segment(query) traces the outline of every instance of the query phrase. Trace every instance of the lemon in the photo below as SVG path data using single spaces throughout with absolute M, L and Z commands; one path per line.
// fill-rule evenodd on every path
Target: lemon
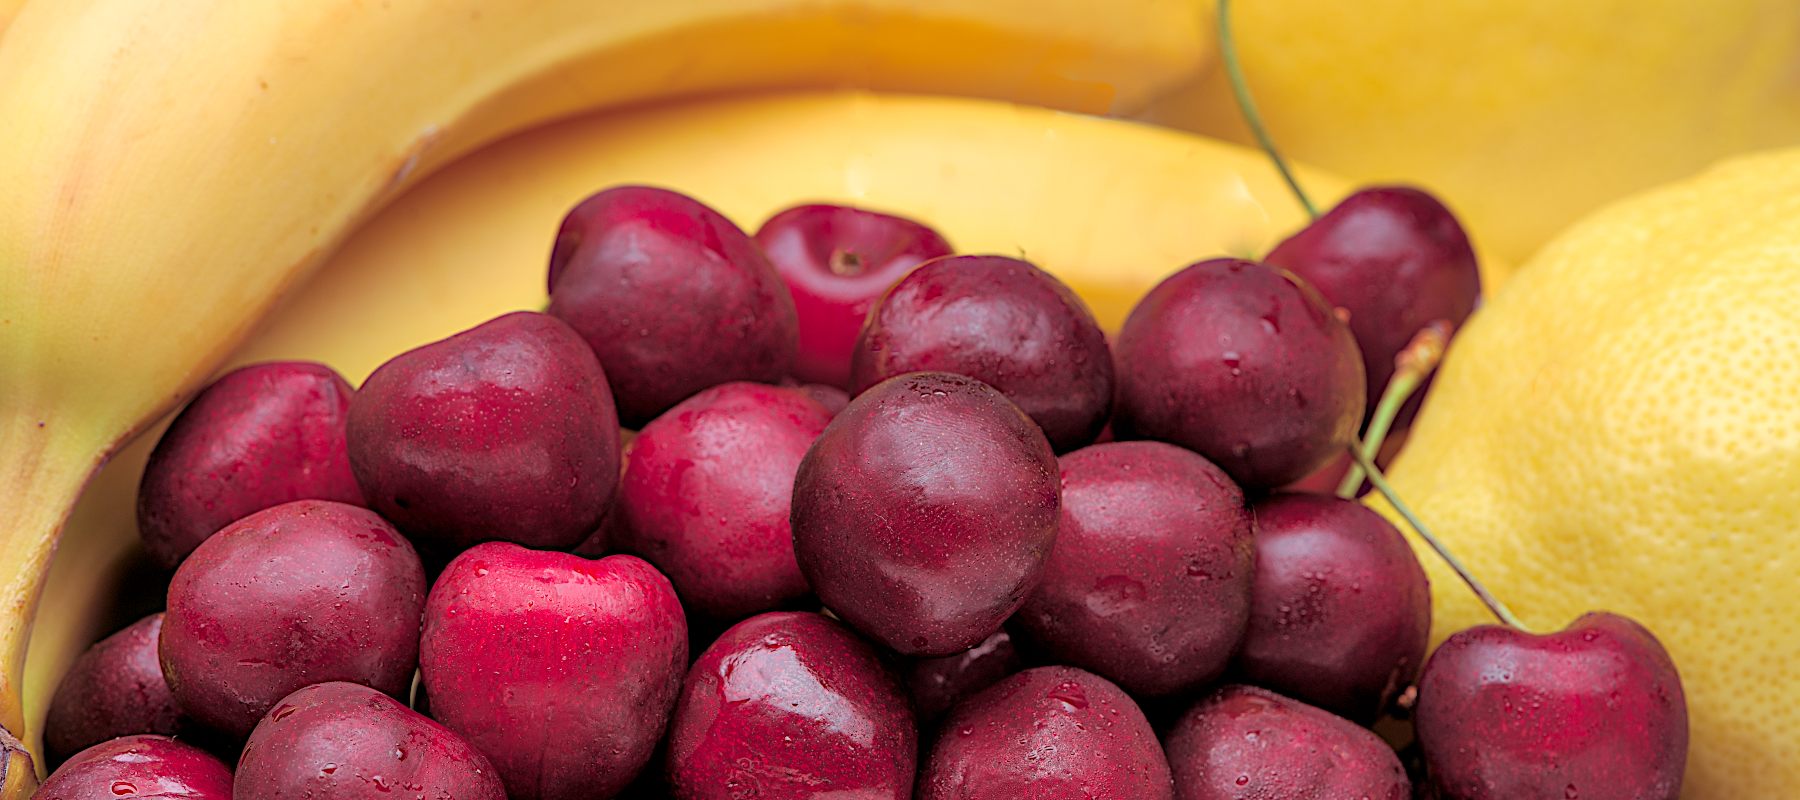
M 1363 0 L 1239 0 L 1231 10 L 1246 75 L 1276 140 L 1290 156 L 1358 180 L 1418 182 L 1446 196 L 1476 236 L 1516 263 L 1577 217 L 1609 200 L 1698 172 L 1721 157 L 1757 149 L 1800 143 L 1800 3 L 1788 0 Z M 1151 119 L 1249 143 L 1228 89 L 1217 70 L 1151 110 Z
M 1692 725 L 1686 798 L 1800 798 L 1800 411 L 1800 148 L 1731 161 L 1703 175 L 1617 203 L 1587 218 L 1543 248 L 1459 333 L 1391 479 L 1402 496 L 1529 625 L 1540 630 L 1558 629 L 1589 608 L 1624 612 L 1649 626 L 1671 651 L 1684 679 Z M 1421 550 L 1435 587 L 1435 638 L 1490 619 L 1440 562 Z

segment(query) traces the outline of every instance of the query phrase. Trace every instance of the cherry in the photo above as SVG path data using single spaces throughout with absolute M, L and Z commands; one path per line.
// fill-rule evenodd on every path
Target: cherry
M 732 627 L 702 653 L 686 677 L 668 734 L 667 773 L 673 796 L 689 800 L 793 800 L 834 796 L 887 800 L 910 800 L 915 774 L 918 737 L 913 715 L 899 682 L 874 648 L 837 622 L 815 613 L 775 612 L 755 616 Z
M 409 689 L 418 662 L 420 625 L 426 598 L 426 573 L 414 548 L 386 521 L 367 509 L 329 501 L 300 500 L 266 509 L 231 524 L 201 544 L 177 570 L 168 588 L 167 609 L 158 638 L 158 653 L 167 687 L 186 715 L 241 742 L 270 708 L 294 690 L 319 682 L 350 680 L 398 697 Z
M 800 346 L 791 374 L 803 381 L 850 388 L 850 358 L 858 332 L 875 300 L 919 264 L 953 253 L 950 244 L 933 228 L 903 217 L 841 205 L 813 204 L 789 208 L 766 220 L 754 237 L 791 292 L 797 313 Z
M 1348 311 L 1348 324 L 1359 345 L 1366 372 L 1367 408 L 1371 413 L 1395 369 L 1395 358 L 1418 330 L 1439 319 L 1459 326 L 1474 309 L 1480 297 L 1480 282 L 1475 255 L 1465 231 L 1449 210 L 1435 196 L 1418 189 L 1400 186 L 1362 188 L 1269 252 L 1264 263 L 1287 269 L 1316 287 L 1330 302 Z M 1424 394 L 1421 389 L 1401 409 L 1394 424 L 1403 429 L 1415 415 Z
M 1432 654 L 1421 677 L 1414 719 L 1431 780 L 1442 800 L 1492 800 L 1527 797 L 1638 800 L 1673 799 L 1680 794 L 1689 738 L 1685 699 L 1679 675 L 1667 651 L 1649 631 L 1626 617 L 1604 612 L 1588 613 L 1561 631 L 1540 635 L 1504 626 L 1479 626 L 1452 635 Z
M 834 416 L 845 408 L 848 404 L 850 397 L 847 391 L 836 386 L 814 383 L 806 383 L 793 387 L 811 398 L 827 411 L 829 415 Z
M 1350 445 L 1363 416 L 1365 400 L 1364 371 L 1353 335 L 1315 290 L 1284 270 L 1237 259 L 1215 259 L 1190 265 L 1153 288 L 1131 312 L 1117 338 L 1118 392 L 1113 428 L 1120 439 L 1146 438 L 1172 442 L 1196 451 L 1222 468 L 1247 490 L 1283 486 L 1316 470 Z
M 1247 681 L 1302 700 L 1361 723 L 1371 723 L 1417 675 L 1424 661 L 1431 619 L 1430 591 L 1426 575 L 1406 540 L 1389 521 L 1359 503 L 1326 495 L 1292 493 L 1275 495 L 1256 503 L 1256 564 L 1249 625 L 1235 666 Z
M 1061 452 L 1090 444 L 1108 419 L 1114 388 L 1114 368 L 1103 333 L 1084 303 L 1065 284 L 1025 261 L 999 256 L 958 256 L 930 262 L 907 275 L 874 306 L 858 339 L 852 361 L 852 386 L 857 392 L 892 376 L 915 371 L 941 371 L 972 376 L 1000 390 L 1041 427 L 1055 449 Z
M 457 734 L 394 699 L 361 685 L 328 681 L 304 687 L 283 698 L 254 728 L 237 763 L 233 796 L 266 800 L 310 800 L 314 798 L 435 798 L 463 800 L 507 800 L 501 780 L 487 758 Z
M 1198 688 L 1222 675 L 1247 626 L 1254 570 L 1252 519 L 1241 491 L 1220 469 L 1194 453 L 1161 442 L 1124 442 L 1090 446 L 1062 457 L 1063 503 L 1057 540 L 1041 581 L 1017 616 L 1020 629 L 1058 662 L 1090 669 L 1139 696 L 1164 696 Z
M 946 719 L 919 777 L 918 800 L 974 800 L 1080 798 L 1087 800 L 1170 800 L 1171 792 L 1169 765 L 1143 712 L 1123 690 L 1103 678 L 1072 667 L 1054 666 L 1028 669 L 1008 677 L 959 704 Z
M 121 798 L 180 798 L 184 800 L 230 800 L 233 796 L 233 776 L 230 768 L 213 755 L 193 745 L 160 735 L 131 735 L 110 740 L 85 749 L 58 768 L 30 797 L 40 800 L 96 800 Z
M 515 800 L 573 800 L 617 795 L 650 760 L 672 711 L 687 663 L 688 634 L 683 610 L 671 585 L 653 566 L 631 555 L 615 555 L 593 561 L 569 554 L 525 549 L 509 542 L 487 542 L 465 551 L 448 565 L 427 598 L 419 661 L 420 681 L 429 692 L 432 716 L 487 755 Z
M 948 656 L 914 659 L 907 671 L 907 684 L 915 708 L 922 723 L 935 721 L 950 709 L 971 695 L 1022 669 L 1024 662 L 1009 632 L 1002 629 L 968 650 Z
M 347 415 L 354 390 L 338 373 L 325 365 L 309 362 L 271 362 L 246 366 L 229 372 L 207 387 L 178 415 L 156 445 L 145 468 L 138 495 L 138 527 L 148 554 L 163 569 L 173 569 L 209 536 L 238 519 L 285 502 L 311 498 L 363 505 L 363 494 L 352 472 L 346 444 Z
M 621 423 L 634 430 L 683 399 L 710 386 L 736 380 L 774 383 L 786 375 L 794 360 L 798 339 L 794 302 L 773 267 L 747 235 L 719 213 L 688 196 L 662 189 L 629 185 L 601 191 L 578 204 L 563 221 L 550 262 L 551 293 L 548 311 L 578 331 L 599 358 L 615 391 Z
M 377 369 L 351 401 L 348 426 L 350 464 L 372 507 L 431 552 L 447 556 L 486 539 L 501 539 L 539 547 L 572 548 L 594 531 L 614 497 L 618 481 L 619 429 L 606 373 L 575 331 L 552 316 L 516 311 L 451 337 L 396 356 Z
M 135 734 L 181 735 L 193 727 L 168 687 L 160 664 L 158 643 L 164 614 L 156 612 L 90 646 L 69 666 L 50 702 L 44 729 L 45 752 L 51 764 L 58 764 L 86 748 L 117 737 Z
M 1021 604 L 1038 579 L 1055 539 L 1060 496 L 1056 459 L 1039 428 L 997 390 L 975 379 L 943 373 L 909 373 L 884 382 L 859 395 L 834 419 L 803 458 L 794 482 L 791 519 L 795 550 L 802 571 L 824 604 L 862 633 L 905 655 L 947 655 L 969 649 L 994 632 Z
M 1381 494 L 1504 625 L 1475 627 L 1451 636 L 1429 658 L 1420 677 L 1414 715 L 1417 737 L 1434 787 L 1440 800 L 1492 800 L 1521 797 L 1668 799 L 1679 795 L 1687 753 L 1688 725 L 1684 691 L 1673 660 L 1652 633 L 1628 618 L 1605 612 L 1588 613 L 1558 633 L 1535 635 L 1439 541 L 1397 494 L 1366 452 L 1352 449 L 1352 456 Z
M 614 547 L 643 556 L 667 575 L 687 609 L 728 621 L 771 609 L 807 594 L 808 586 L 795 559 L 789 519 L 794 476 L 803 455 L 832 418 L 825 408 L 799 390 L 735 381 L 713 387 L 683 401 L 645 426 L 631 443 L 616 508 L 621 518 L 613 531 Z
M 1260 688 L 1228 684 L 1190 709 L 1169 733 L 1165 744 L 1178 800 L 1253 800 L 1299 798 L 1366 798 L 1370 800 L 1409 800 L 1411 785 L 1396 754 L 1376 734 L 1325 711 Z

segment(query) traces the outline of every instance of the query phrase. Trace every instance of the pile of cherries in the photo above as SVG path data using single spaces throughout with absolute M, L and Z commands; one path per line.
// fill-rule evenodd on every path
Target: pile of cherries
M 1549 636 L 1493 625 L 1455 634 L 1426 661 L 1431 602 L 1425 574 L 1399 529 L 1350 498 L 1283 488 L 1332 482 L 1415 332 L 1468 317 L 1480 292 L 1473 251 L 1451 213 L 1426 193 L 1398 187 L 1360 191 L 1257 262 L 1220 258 L 1186 266 L 1144 296 L 1111 344 L 1079 297 L 1048 273 L 1015 257 L 955 254 L 942 236 L 916 221 L 835 205 L 793 207 L 750 236 L 701 202 L 665 189 L 620 186 L 587 198 L 564 219 L 550 259 L 548 312 L 516 312 L 390 359 L 358 389 L 318 363 L 262 363 L 226 374 L 189 404 L 160 441 L 143 476 L 138 520 L 148 554 L 172 573 L 165 610 L 100 641 L 74 665 L 52 702 L 46 744 L 58 768 L 39 797 L 362 798 L 589 800 L 619 796 L 722 800 L 1374 798 L 1471 798 L 1676 798 L 1687 748 L 1685 705 L 1674 665 L 1650 633 L 1618 615 L 1593 614 Z M 1417 734 L 1404 759 L 1368 726 L 1386 717 L 1397 741 Z

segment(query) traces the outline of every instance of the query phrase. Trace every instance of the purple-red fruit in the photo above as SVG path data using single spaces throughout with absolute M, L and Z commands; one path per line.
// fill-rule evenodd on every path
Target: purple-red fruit
M 1589 800 L 1672 800 L 1680 795 L 1688 746 L 1688 725 L 1685 698 L 1677 669 L 1666 650 L 1648 630 L 1628 618 L 1602 611 L 1586 614 L 1561 631 L 1539 635 L 1499 626 L 1480 626 L 1454 634 L 1433 652 L 1421 677 L 1414 721 L 1433 786 L 1442 800 L 1498 800 L 1502 798 L 1550 797 Z
M 351 681 L 397 696 L 409 689 L 417 660 L 426 582 L 420 559 L 405 538 L 372 511 L 339 503 L 307 500 L 285 504 L 245 517 L 204 542 L 174 574 L 160 636 L 160 661 L 171 691 L 189 717 L 241 739 L 278 700 L 301 687 L 327 681 Z
M 681 800 L 782 800 L 839 796 L 864 800 L 910 800 L 917 754 L 917 729 L 902 687 L 874 649 L 837 622 L 815 613 L 777 612 L 751 617 L 728 630 L 699 657 L 685 680 L 669 734 L 667 772 L 673 796 Z
M 841 387 L 850 386 L 850 360 L 857 336 L 874 301 L 921 262 L 952 254 L 951 245 L 932 228 L 906 218 L 841 205 L 817 204 L 792 207 L 768 219 L 754 237 L 790 290 L 796 307 L 800 345 L 792 373 L 801 380 Z
M 735 619 L 772 608 L 805 595 L 809 589 L 796 561 L 789 517 L 796 471 L 806 451 L 831 420 L 829 412 L 799 390 L 737 381 L 707 389 L 677 405 L 645 426 L 632 442 L 617 505 L 622 517 L 614 545 L 651 561 L 670 579 L 687 608 L 720 619 Z
M 1325 711 L 1260 688 L 1230 684 L 1219 689 L 1190 709 L 1167 736 L 1166 750 L 1178 800 L 1266 800 L 1294 798 L 1337 798 L 1377 800 L 1411 800 L 1411 784 L 1395 752 L 1375 733 Z
M 594 530 L 570 551 L 574 554 L 590 558 L 598 558 L 608 553 L 615 542 L 623 538 L 623 517 L 620 503 L 616 494 L 614 500 Z M 620 481 L 629 465 L 630 446 L 636 435 L 636 431 L 620 430 L 621 448 L 619 458 Z
M 164 679 L 158 655 L 158 640 L 164 615 L 157 612 L 97 642 L 78 657 L 64 675 L 50 703 L 44 731 L 45 746 L 50 763 L 60 763 L 81 750 L 107 740 L 133 734 L 175 735 L 183 732 L 187 721 Z
M 1091 443 L 1109 418 L 1114 388 L 1114 365 L 1103 333 L 1083 302 L 1059 280 L 1025 261 L 999 256 L 959 256 L 930 262 L 907 275 L 874 306 L 857 342 L 852 362 L 853 391 L 860 392 L 881 381 L 911 371 L 938 371 L 972 376 L 1000 390 L 1038 424 L 1059 453 Z
M 337 682 L 312 685 L 286 696 L 256 726 L 240 756 L 235 777 L 236 797 L 260 800 L 370 800 L 392 798 L 411 800 L 507 800 L 501 781 L 486 758 L 453 732 L 388 696 L 356 684 Z
M 206 538 L 237 519 L 281 503 L 305 499 L 322 499 L 361 505 L 364 497 L 350 469 L 346 440 L 346 424 L 353 388 L 331 368 L 312 362 L 274 362 L 247 366 L 225 374 L 201 392 L 174 420 L 151 454 L 140 485 L 137 510 L 138 527 L 148 554 L 162 568 L 173 569 Z
M 912 373 L 885 381 L 860 395 L 832 421 L 801 462 L 794 486 L 792 526 L 800 568 L 824 604 L 862 633 L 905 655 L 947 655 L 973 647 L 995 631 L 1020 605 L 1036 583 L 1055 540 L 1060 491 L 1055 457 L 1039 428 L 999 392 L 976 379 L 942 373 Z
M 1458 327 L 1472 312 L 1480 298 L 1480 281 L 1475 254 L 1462 227 L 1448 209 L 1430 193 L 1408 187 L 1372 187 L 1355 192 L 1311 224 L 1273 249 L 1264 262 L 1290 271 L 1311 284 L 1333 304 L 1349 311 L 1348 324 L 1359 344 L 1366 372 L 1367 407 L 1371 412 L 1395 369 L 1394 359 L 1416 333 L 1434 321 L 1444 320 Z M 1395 427 L 1407 426 L 1425 394 L 1419 390 L 1400 412 Z
M 434 717 L 482 751 L 502 776 L 511 800 L 580 800 L 612 796 L 627 786 L 650 759 L 673 708 L 687 661 L 687 627 L 679 601 L 669 582 L 649 564 L 633 556 L 613 556 L 594 561 L 563 553 L 529 550 L 509 543 L 495 542 L 475 546 L 452 561 L 431 589 L 419 663 Z
M 1079 669 L 1058 666 L 1030 669 L 1002 680 L 956 707 L 945 721 L 921 775 L 920 800 L 1060 800 L 1168 800 L 1172 795 L 1169 765 L 1149 723 L 1133 700 L 1114 684 Z
M 372 507 L 431 552 L 451 554 L 484 540 L 502 540 L 551 549 L 570 549 L 594 531 L 615 494 L 619 472 L 619 428 L 605 371 L 578 335 L 556 318 L 532 312 L 516 312 L 390 359 L 369 377 L 351 404 L 349 424 L 351 463 Z
M 1022 669 L 1025 665 L 1009 632 L 1002 629 L 967 651 L 953 655 L 913 660 L 907 671 L 907 685 L 921 723 L 935 721 L 957 704 L 977 692 Z
M 850 399 L 848 392 L 835 386 L 813 383 L 806 383 L 794 387 L 820 404 L 833 417 L 847 406 Z
M 1221 467 L 1246 489 L 1272 488 L 1290 483 L 1318 469 L 1349 446 L 1361 422 L 1365 403 L 1365 375 L 1354 336 L 1316 291 L 1285 271 L 1243 260 L 1217 259 L 1193 264 L 1160 283 L 1131 311 L 1115 343 L 1119 389 L 1113 427 L 1121 439 L 1147 438 L 1171 442 L 1194 450 Z
M 1024 632 L 1059 662 L 1092 670 L 1139 696 L 1164 696 L 1197 688 L 1221 676 L 1246 629 L 1255 570 L 1252 517 L 1241 491 L 1222 470 L 1192 452 L 1160 442 L 1123 442 L 1091 446 L 1062 457 L 1063 502 L 1057 541 L 1041 580 L 1016 619 Z
M 35 800 L 118 800 L 125 798 L 200 800 L 232 800 L 233 780 L 230 768 L 213 755 L 196 747 L 160 735 L 138 735 L 114 739 L 91 747 L 75 755 L 52 774 L 31 797 Z
M 794 303 L 780 277 L 750 237 L 716 211 L 685 195 L 654 187 L 626 186 L 604 190 L 580 202 L 564 219 L 550 260 L 550 313 L 573 326 L 593 349 L 610 378 L 623 424 L 634 429 L 701 389 L 738 379 L 774 383 L 789 373 L 799 343 Z
M 1374 721 L 1416 677 L 1423 665 L 1431 622 L 1431 600 L 1428 579 L 1408 543 L 1391 522 L 1360 504 L 1325 494 L 1277 494 L 1255 504 L 1257 557 L 1249 629 L 1237 658 L 1238 670 L 1246 681 L 1312 704 L 1365 725 Z

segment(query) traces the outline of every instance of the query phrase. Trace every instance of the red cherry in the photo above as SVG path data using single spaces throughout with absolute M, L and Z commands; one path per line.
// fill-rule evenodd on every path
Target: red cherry
M 1277 247 L 1264 258 L 1266 263 L 1285 269 L 1309 282 L 1333 304 L 1349 311 L 1348 323 L 1360 347 L 1366 371 L 1367 408 L 1371 413 L 1395 369 L 1394 358 L 1420 329 L 1439 319 L 1459 326 L 1475 308 L 1481 292 L 1476 258 L 1466 233 L 1450 211 L 1434 196 L 1418 189 L 1394 186 L 1361 189 Z M 1400 411 L 1394 425 L 1402 429 L 1411 421 L 1425 392 L 1422 387 Z
M 951 245 L 933 228 L 902 217 L 840 205 L 814 204 L 789 208 L 768 219 L 754 236 L 793 296 L 799 324 L 800 349 L 791 374 L 803 381 L 850 388 L 850 358 L 859 331 L 874 301 L 921 262 L 952 254 Z
M 1583 800 L 1671 800 L 1680 794 L 1688 744 L 1688 723 L 1682 683 L 1669 654 L 1651 632 L 1626 617 L 1604 612 L 1588 613 L 1560 632 L 1540 635 L 1502 626 L 1478 626 L 1453 635 L 1432 654 L 1421 677 L 1415 715 L 1416 730 L 1432 781 L 1441 800 L 1497 800 L 1523 798 L 1579 798 Z

